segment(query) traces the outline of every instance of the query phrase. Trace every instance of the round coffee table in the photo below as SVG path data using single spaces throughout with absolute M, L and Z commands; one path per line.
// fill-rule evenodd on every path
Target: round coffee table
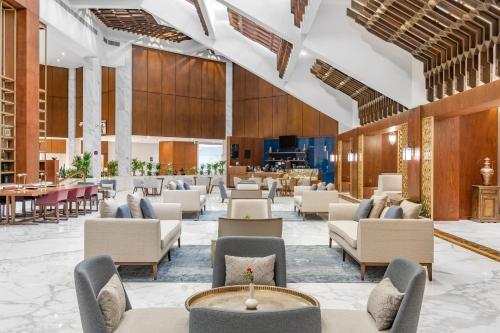
M 227 286 L 208 290 L 197 293 L 188 298 L 185 303 L 185 306 L 188 311 L 195 307 L 216 308 L 237 311 L 246 311 L 245 302 L 249 295 L 248 285 L 237 285 L 235 286 Z M 284 310 L 293 308 L 308 307 L 312 306 L 316 307 L 320 307 L 319 303 L 315 298 L 304 293 L 286 288 L 271 286 L 255 285 L 255 298 L 259 302 L 257 311 Z

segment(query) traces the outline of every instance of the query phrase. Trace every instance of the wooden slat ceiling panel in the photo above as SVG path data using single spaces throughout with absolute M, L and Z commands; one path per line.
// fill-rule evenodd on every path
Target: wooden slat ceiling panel
M 309 0 L 290 0 L 291 4 L 291 12 L 294 16 L 294 25 L 299 28 L 301 27 L 301 22 L 302 24 L 304 13 L 305 15 L 305 10 L 308 5 Z
M 173 28 L 158 23 L 152 15 L 140 9 L 91 9 L 94 15 L 105 25 L 110 28 L 147 36 L 166 40 L 174 42 L 180 42 L 191 39 L 181 32 Z
M 319 79 L 331 87 L 340 91 L 349 96 L 358 102 L 358 110 L 360 121 L 362 125 L 379 120 L 386 117 L 405 111 L 407 108 L 395 101 L 367 86 L 361 82 L 349 76 L 321 60 L 317 59 L 310 72 Z
M 291 43 L 260 26 L 251 20 L 228 8 L 229 21 L 232 27 L 249 39 L 262 45 L 277 55 L 277 68 L 280 78 L 283 78 L 290 56 L 293 46 Z
M 201 11 L 200 5 L 199 4 L 199 0 L 185 0 L 195 6 L 199 19 L 203 29 L 206 36 L 209 36 L 209 33 L 207 25 L 204 17 Z
M 495 0 L 432 0 L 428 1 L 418 0 L 351 0 L 351 8 L 347 8 L 347 15 L 379 38 L 396 45 L 411 53 L 415 58 L 423 62 L 428 100 L 432 101 L 476 86 L 479 82 L 486 83 L 498 78 L 500 55 L 494 50 L 499 48 L 500 12 L 499 2 Z

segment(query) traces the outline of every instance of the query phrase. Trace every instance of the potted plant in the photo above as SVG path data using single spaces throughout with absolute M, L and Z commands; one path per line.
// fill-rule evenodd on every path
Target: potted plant
M 217 172 L 221 175 L 225 174 L 224 173 L 224 172 L 226 161 L 222 161 L 222 160 L 218 162 L 217 163 Z
M 147 162 L 146 165 L 147 172 L 147 176 L 152 176 L 153 174 L 153 163 L 151 162 Z
M 109 160 L 107 164 L 108 174 L 111 178 L 112 177 L 118 176 L 118 161 L 114 160 Z
M 145 161 L 140 161 L 139 164 L 140 162 L 139 166 L 140 166 L 139 170 L 141 174 L 141 176 L 144 176 L 145 175 L 145 171 L 146 163 Z
M 161 165 L 160 163 L 156 163 L 155 166 L 155 170 L 154 174 L 155 176 L 159 176 L 160 175 Z
M 90 152 L 85 152 L 84 154 L 80 156 L 78 155 L 74 157 L 72 165 L 76 170 L 77 175 L 83 179 L 83 182 L 87 182 L 86 181 L 89 175 L 89 172 L 91 168 L 91 158 L 92 156 Z
M 174 170 L 172 166 L 172 163 L 167 163 L 167 167 L 164 170 L 165 174 L 168 175 L 172 175 L 174 174 Z
M 133 158 L 131 162 L 131 167 L 133 175 L 134 176 L 136 176 L 136 174 L 141 168 L 141 163 L 137 158 Z
M 213 168 L 214 170 L 214 164 L 210 163 L 207 163 L 207 174 L 210 176 L 212 173 Z
M 205 166 L 205 164 L 201 164 L 199 168 L 199 173 L 200 175 L 204 175 L 205 171 L 206 164 Z

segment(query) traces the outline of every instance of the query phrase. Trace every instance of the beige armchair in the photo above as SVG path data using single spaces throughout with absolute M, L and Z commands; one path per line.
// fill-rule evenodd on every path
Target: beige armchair
M 344 261 L 346 253 L 360 264 L 361 280 L 364 280 L 366 267 L 375 266 L 386 266 L 397 257 L 406 257 L 422 264 L 427 267 L 429 280 L 432 280 L 432 266 L 434 258 L 434 226 L 432 220 L 426 219 L 362 219 L 358 222 L 352 220 L 359 204 L 349 203 L 335 203 L 329 205 L 329 220 L 328 224 L 330 241 L 330 248 L 334 240 L 342 249 Z
M 402 194 L 402 174 L 381 174 L 378 178 L 378 188 L 374 192 L 375 195 L 380 196 L 387 196 L 391 199 L 397 199 L 401 198 Z
M 236 189 L 241 190 L 258 190 L 260 189 L 260 185 L 256 183 L 238 183 L 240 184 L 236 185 Z
M 202 185 L 191 185 L 189 190 L 163 190 L 163 202 L 168 203 L 181 203 L 181 209 L 183 213 L 196 213 L 198 218 L 200 214 L 206 207 L 206 196 L 207 190 L 206 186 Z
M 329 209 L 329 204 L 334 203 L 339 203 L 339 198 L 338 191 L 331 191 L 315 190 L 317 191 L 310 190 L 310 187 L 302 186 L 296 186 L 294 190 L 294 210 L 301 214 L 305 217 L 307 214 L 328 213 Z
M 170 261 L 170 249 L 177 240 L 180 248 L 181 225 L 182 214 L 180 204 L 152 203 L 158 219 L 146 219 L 96 218 L 86 219 L 84 226 L 84 257 L 86 258 L 98 255 L 107 255 L 111 256 L 116 265 L 141 265 L 152 266 L 153 278 L 157 279 L 158 264 L 166 254 Z
M 268 199 L 235 199 L 231 198 L 228 203 L 228 212 L 227 214 L 228 218 L 237 219 L 264 219 L 272 217 L 271 208 L 271 201 Z

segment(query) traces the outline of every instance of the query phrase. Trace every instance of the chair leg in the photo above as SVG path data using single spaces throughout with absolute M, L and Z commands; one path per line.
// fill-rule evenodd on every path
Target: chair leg
M 429 264 L 425 264 L 425 265 L 427 269 L 428 276 L 428 280 L 431 281 L 433 280 L 433 274 L 432 263 L 427 263 Z
M 57 222 L 58 224 L 60 220 L 59 209 L 59 204 L 56 204 L 55 209 L 55 213 Z
M 329 248 L 332 248 L 332 240 L 330 237 L 329 242 Z
M 342 258 L 345 263 L 346 256 L 346 252 L 343 248 L 342 251 Z
M 363 264 L 360 264 L 360 277 L 363 282 L 365 280 L 365 276 L 366 268 L 365 264 L 361 263 Z
M 158 267 L 157 263 L 156 263 L 152 265 L 152 269 L 153 277 L 154 280 L 157 280 Z
M 181 245 L 181 241 L 179 236 L 178 241 L 178 246 L 180 249 Z
M 167 253 L 168 262 L 169 261 L 171 261 L 171 254 L 170 249 Z

